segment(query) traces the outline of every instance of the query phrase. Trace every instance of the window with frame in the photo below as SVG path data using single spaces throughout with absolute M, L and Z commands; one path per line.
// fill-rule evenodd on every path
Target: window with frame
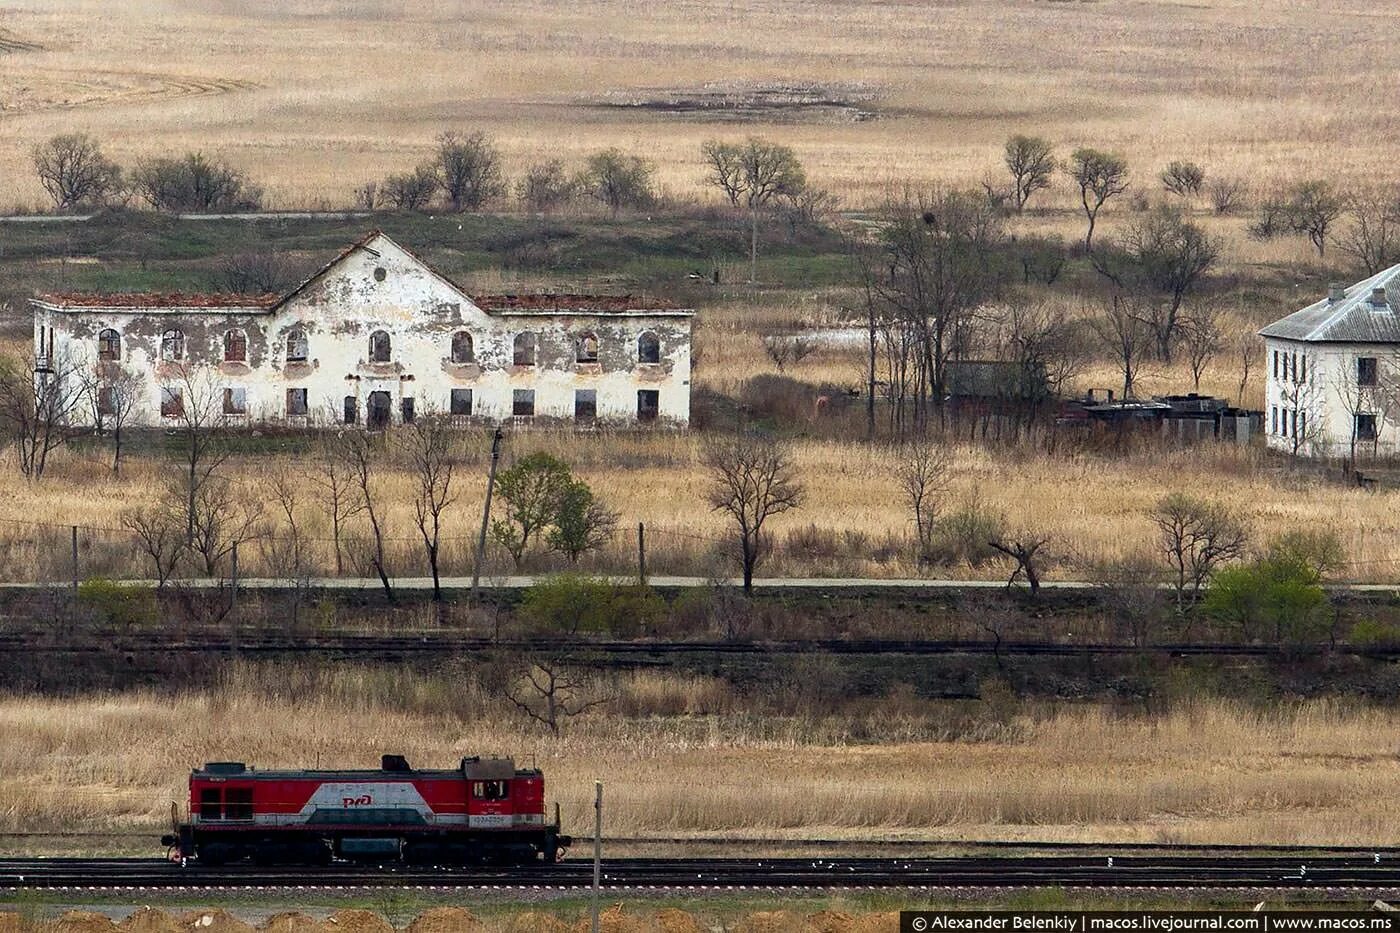
M 343 402 L 343 423 L 349 425 L 358 424 L 359 419 L 358 412 L 358 399 L 354 396 L 345 396 Z
M 515 389 L 513 393 L 512 416 L 517 417 L 533 417 L 535 413 L 535 391 L 531 389 Z
M 509 780 L 487 780 L 473 782 L 472 791 L 472 796 L 474 800 L 495 801 L 509 799 Z
M 1308 361 L 1305 353 L 1298 358 L 1298 372 L 1297 376 L 1299 384 L 1307 382 L 1308 372 Z
M 304 416 L 308 414 L 308 388 L 303 387 L 299 388 L 290 388 L 286 390 L 286 411 L 288 416 Z
M 224 362 L 247 362 L 247 341 L 246 334 L 241 329 L 232 329 L 225 332 L 223 340 L 224 346 Z
M 387 331 L 377 330 L 370 335 L 369 342 L 369 356 L 370 362 L 379 363 L 386 363 L 391 361 L 391 339 Z
M 637 397 L 637 419 L 642 422 L 653 422 L 659 417 L 659 390 L 651 389 L 638 390 Z
M 453 334 L 451 340 L 451 359 L 454 364 L 468 364 L 474 362 L 474 342 L 470 333 L 466 331 L 458 331 Z
M 574 410 L 574 417 L 576 422 L 591 422 L 597 419 L 597 394 L 595 389 L 580 389 L 575 391 Z
M 1271 422 L 1270 433 L 1277 435 L 1279 432 L 1279 410 L 1277 406 L 1271 406 Z
M 184 415 L 183 395 L 183 388 L 176 386 L 162 386 L 160 392 L 160 408 L 161 416 L 167 418 L 178 418 Z
M 537 338 L 533 332 L 523 332 L 515 336 L 513 346 L 513 365 L 518 366 L 534 366 L 536 362 Z
M 1376 415 L 1372 413 L 1356 413 L 1355 418 L 1355 435 L 1358 440 L 1373 441 L 1377 438 L 1377 424 Z
M 246 415 L 246 389 L 242 387 L 225 387 L 223 391 L 223 403 L 222 407 L 224 415 Z
M 576 344 L 576 362 L 586 364 L 597 363 L 599 358 L 599 342 L 595 333 L 585 332 L 578 337 Z
M 415 401 L 413 397 L 403 397 L 401 400 L 401 419 L 404 424 L 409 424 L 413 422 L 415 418 Z
M 1276 350 L 1273 353 L 1273 377 L 1277 380 L 1280 376 L 1280 351 Z
M 469 388 L 453 388 L 450 395 L 450 414 L 454 416 L 471 416 L 473 412 L 473 390 Z
M 170 329 L 163 333 L 161 341 L 161 360 L 170 362 L 183 360 L 185 356 L 185 339 L 183 333 L 180 329 Z
M 1377 359 L 1372 357 L 1357 357 L 1357 386 L 1362 387 L 1375 387 L 1378 382 L 1378 372 Z
M 659 339 L 654 332 L 648 331 L 641 334 L 638 339 L 638 361 L 642 364 L 655 364 L 660 362 L 660 348 Z
M 101 331 L 98 338 L 98 359 L 105 361 L 120 361 L 122 357 L 121 340 L 119 332 L 111 328 L 106 328 Z
M 286 339 L 286 356 L 287 362 L 303 362 L 307 360 L 309 343 L 305 330 L 298 328 L 288 332 Z

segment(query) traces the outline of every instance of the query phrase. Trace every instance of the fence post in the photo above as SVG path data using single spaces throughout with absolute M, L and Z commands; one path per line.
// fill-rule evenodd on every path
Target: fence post
M 645 538 L 645 524 L 639 521 L 637 534 L 638 548 L 639 574 L 639 581 L 642 586 L 646 586 L 647 580 Z
M 601 880 L 601 872 L 603 785 L 602 781 L 595 781 L 595 811 L 593 879 L 591 903 L 591 933 L 599 933 L 599 904 Z
M 75 601 L 79 590 L 79 557 L 78 534 L 78 526 L 74 525 L 71 528 L 71 571 L 72 589 Z
M 499 459 L 501 444 L 504 436 L 501 428 L 497 426 L 493 438 L 487 488 L 484 502 L 482 519 L 474 562 L 470 598 L 474 600 L 477 594 L 484 555 L 490 516 L 491 503 Z

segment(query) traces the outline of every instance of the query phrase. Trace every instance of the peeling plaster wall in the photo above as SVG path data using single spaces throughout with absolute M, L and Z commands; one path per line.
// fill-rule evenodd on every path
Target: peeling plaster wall
M 160 388 L 183 382 L 182 366 L 160 361 L 161 334 L 176 326 L 185 333 L 187 366 L 213 368 L 206 378 L 219 387 L 243 387 L 249 421 L 278 421 L 286 418 L 288 389 L 307 389 L 309 422 L 339 421 L 347 396 L 356 398 L 360 423 L 364 423 L 370 392 L 388 392 L 393 421 L 399 421 L 403 398 L 413 398 L 416 414 L 449 411 L 452 388 L 473 389 L 473 417 L 494 422 L 512 417 L 514 389 L 534 389 L 536 418 L 573 420 L 576 389 L 594 389 L 600 422 L 636 422 L 639 389 L 658 391 L 660 421 L 681 427 L 689 423 L 691 319 L 677 312 L 552 312 L 505 310 L 487 313 L 393 242 L 379 236 L 348 255 L 273 311 L 54 310 L 35 304 L 36 355 L 46 357 L 45 328 L 54 328 L 54 356 L 90 366 L 97 363 L 97 335 L 108 326 L 122 334 L 122 365 L 146 375 L 144 398 L 133 410 L 131 424 L 160 425 Z M 230 328 L 240 328 L 247 336 L 247 364 L 223 363 L 223 335 Z M 514 366 L 514 339 L 523 330 L 536 334 L 536 365 Z M 461 329 L 473 336 L 475 363 L 451 363 L 452 335 Z M 587 331 L 598 336 L 598 363 L 576 363 L 576 341 Z M 370 362 L 370 335 L 380 329 L 390 334 L 391 352 L 388 363 Z M 659 338 L 660 363 L 638 363 L 638 337 L 649 331 Z M 299 328 L 307 335 L 307 361 L 288 362 L 288 335 Z

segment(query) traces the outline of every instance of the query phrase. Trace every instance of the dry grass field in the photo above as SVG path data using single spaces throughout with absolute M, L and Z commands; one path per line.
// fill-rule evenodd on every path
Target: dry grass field
M 266 183 L 271 204 L 286 207 L 344 204 L 356 184 L 418 160 L 443 128 L 482 128 L 500 139 L 512 170 L 549 156 L 576 161 L 590 150 L 615 145 L 655 159 L 664 185 L 678 192 L 696 189 L 698 144 L 709 136 L 760 132 L 794 145 L 816 179 L 854 205 L 871 202 L 893 179 L 975 182 L 994 165 L 1008 132 L 1044 133 L 1065 148 L 1091 143 L 1120 149 L 1145 179 L 1174 157 L 1264 182 L 1318 171 L 1320 163 L 1347 182 L 1371 181 L 1389 172 L 1400 126 L 1392 107 L 1400 73 L 1385 50 L 1400 28 L 1400 10 L 1382 0 L 1222 0 L 1205 4 L 1152 0 L 1068 3 L 1037 0 L 856 1 L 755 0 L 725 5 L 588 0 L 564 5 L 537 0 L 458 0 L 393 4 L 330 0 L 289 5 L 267 0 L 24 0 L 0 11 L 0 203 L 38 206 L 42 198 L 27 165 L 28 146 L 52 134 L 79 129 L 96 133 L 122 160 L 189 147 L 223 154 Z M 1063 186 L 1045 204 L 1068 207 L 1071 199 Z
M 223 688 L 170 696 L 134 693 L 75 699 L 7 698 L 0 701 L 0 831 L 154 828 L 165 823 L 190 765 L 206 760 L 245 760 L 263 766 L 370 763 L 384 750 L 399 751 L 421 766 L 450 766 L 461 754 L 510 754 L 544 768 L 567 827 L 583 827 L 591 818 L 592 782 L 604 780 L 609 798 L 608 831 L 614 835 L 758 835 L 776 838 L 880 838 L 1390 844 L 1399 811 L 1389 790 L 1400 775 L 1394 738 L 1400 719 L 1395 711 L 1321 703 L 1250 709 L 1227 700 L 1196 700 L 1150 718 L 1100 707 L 958 706 L 894 694 L 865 708 L 846 704 L 842 712 L 780 717 L 744 708 L 721 681 L 644 673 L 624 676 L 610 708 L 572 720 L 557 740 L 535 730 L 474 681 L 404 682 L 387 671 L 293 673 L 234 668 Z M 852 738 L 879 734 L 879 745 Z

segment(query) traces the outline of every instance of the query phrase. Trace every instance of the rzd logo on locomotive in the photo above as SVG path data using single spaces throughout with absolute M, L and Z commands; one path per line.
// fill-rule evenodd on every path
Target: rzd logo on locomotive
M 343 808 L 362 807 L 370 806 L 373 802 L 373 797 L 369 794 L 364 794 L 356 797 L 347 796 L 342 798 Z

